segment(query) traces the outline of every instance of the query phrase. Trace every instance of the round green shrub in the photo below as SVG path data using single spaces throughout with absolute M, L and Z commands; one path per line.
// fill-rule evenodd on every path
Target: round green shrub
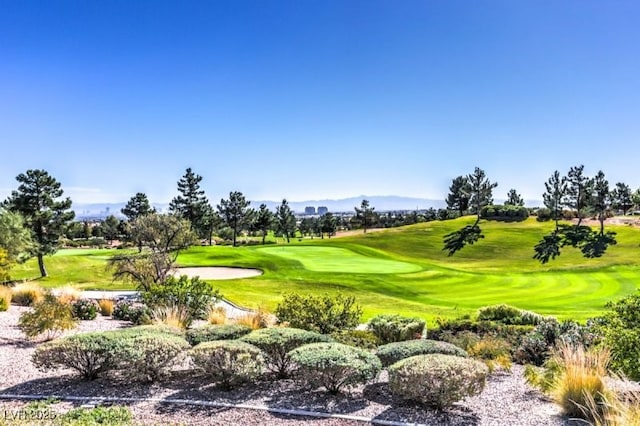
M 478 312 L 478 321 L 496 321 L 504 324 L 519 325 L 537 325 L 544 320 L 543 316 L 534 312 L 522 310 L 518 308 L 505 304 L 499 304 L 497 305 L 491 305 L 480 308 Z
M 83 379 L 92 380 L 109 371 L 114 370 L 118 367 L 119 354 L 123 349 L 123 341 L 115 338 L 113 333 L 94 332 L 74 335 L 43 344 L 37 347 L 32 357 L 33 364 L 42 371 L 53 370 L 63 368 L 68 368 L 76 371 Z
M 252 330 L 249 326 L 238 324 L 221 324 L 217 325 L 207 325 L 187 330 L 186 335 L 187 341 L 193 346 L 205 342 L 221 340 L 232 340 L 237 339 L 251 332 Z
M 180 337 L 185 338 L 185 331 L 180 328 L 165 324 L 151 324 L 149 325 L 144 325 L 136 326 L 120 330 L 121 332 L 138 333 L 151 333 L 168 334 Z
M 255 379 L 263 372 L 264 360 L 260 349 L 248 343 L 236 340 L 219 340 L 200 343 L 193 348 L 189 353 L 192 360 L 197 369 L 220 384 L 225 389 L 230 389 L 238 385 Z
M 124 376 L 133 380 L 148 382 L 155 381 L 167 376 L 170 369 L 180 361 L 186 350 L 190 347 L 184 338 L 176 335 L 156 332 L 124 332 L 119 334 L 115 332 L 117 338 L 121 338 L 124 350 L 118 352 L 119 371 Z
M 409 318 L 394 314 L 381 314 L 372 318 L 367 325 L 367 329 L 375 334 L 378 340 L 379 344 L 384 344 L 420 338 L 424 331 L 425 325 L 425 321 L 419 318 Z
M 341 330 L 331 334 L 331 336 L 336 342 L 345 344 L 347 345 L 364 349 L 376 349 L 378 340 L 376 336 L 371 331 L 365 330 Z
M 417 355 L 436 354 L 442 354 L 463 357 L 469 356 L 466 351 L 452 344 L 433 340 L 420 339 L 400 342 L 395 342 L 380 346 L 376 352 L 377 357 L 381 360 L 383 366 L 388 366 L 401 360 L 407 358 Z
M 239 339 L 245 342 L 249 343 L 261 349 L 264 354 L 267 367 L 270 371 L 274 372 L 281 378 L 287 377 L 290 371 L 291 363 L 289 352 L 296 348 L 305 344 L 323 342 L 332 342 L 331 338 L 322 334 L 295 328 L 277 327 L 255 330 Z
M 122 300 L 117 302 L 113 310 L 112 315 L 113 319 L 132 322 L 134 324 L 151 324 L 149 308 L 144 305 L 125 300 Z
M 99 304 L 95 300 L 91 299 L 78 299 L 71 304 L 71 308 L 73 317 L 80 320 L 94 320 L 100 310 Z
M 314 343 L 305 345 L 293 350 L 289 354 L 295 366 L 295 378 L 313 388 L 323 386 L 331 393 L 337 393 L 343 388 L 370 381 L 376 378 L 382 367 L 377 357 L 368 351 L 339 343 Z
M 393 394 L 404 399 L 415 401 L 439 409 L 445 409 L 463 398 L 475 395 L 481 392 L 484 388 L 487 376 L 489 372 L 488 367 L 483 363 L 472 359 L 440 354 L 431 354 L 427 355 L 420 355 L 404 359 L 389 367 L 389 385 Z

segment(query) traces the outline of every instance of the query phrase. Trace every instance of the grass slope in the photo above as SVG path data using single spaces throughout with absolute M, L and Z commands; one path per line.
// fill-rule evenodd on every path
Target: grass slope
M 451 317 L 475 311 L 480 306 L 498 303 L 506 303 L 545 314 L 582 320 L 600 313 L 607 301 L 621 297 L 636 290 L 640 272 L 636 259 L 639 251 L 640 231 L 626 226 L 610 227 L 618 233 L 618 245 L 610 247 L 606 255 L 598 259 L 584 259 L 576 249 L 566 248 L 558 259 L 544 266 L 532 259 L 534 245 L 553 225 L 549 223 L 541 224 L 532 219 L 518 223 L 483 222 L 484 239 L 449 258 L 442 249 L 442 239 L 444 235 L 470 222 L 469 217 L 452 221 L 433 222 L 340 238 L 293 241 L 290 245 L 237 247 L 194 247 L 180 255 L 178 262 L 183 266 L 223 266 L 256 267 L 264 270 L 264 275 L 253 278 L 213 282 L 226 297 L 240 304 L 273 308 L 285 292 L 301 292 L 315 294 L 344 292 L 354 295 L 363 306 L 366 318 L 378 313 L 396 313 L 421 316 L 432 320 L 437 317 Z M 65 251 L 45 260 L 52 276 L 40 281 L 48 287 L 72 283 L 95 289 L 127 288 L 120 283 L 112 283 L 109 274 L 103 270 L 109 251 L 94 250 L 90 251 Z M 37 275 L 37 265 L 31 261 L 14 272 L 15 279 Z

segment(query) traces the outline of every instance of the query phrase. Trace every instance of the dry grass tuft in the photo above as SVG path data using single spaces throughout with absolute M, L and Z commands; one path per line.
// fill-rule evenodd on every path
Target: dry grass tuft
M 185 307 L 171 305 L 169 306 L 163 306 L 157 307 L 151 310 L 151 319 L 153 324 L 161 324 L 180 329 L 187 329 L 191 322 L 191 317 L 188 311 Z
M 209 310 L 207 317 L 208 324 L 217 325 L 222 325 L 227 323 L 227 317 L 225 308 L 221 306 L 213 307 Z
M 98 302 L 100 309 L 101 315 L 104 316 L 111 316 L 115 305 L 114 301 L 110 299 L 102 299 Z
M 0 311 L 6 311 L 9 309 L 12 299 L 12 292 L 10 288 L 3 285 L 0 285 Z
M 267 309 L 263 307 L 259 307 L 256 311 L 251 312 L 236 319 L 235 322 L 237 324 L 249 326 L 253 329 L 267 328 L 275 324 L 275 319 L 274 315 L 270 313 Z
M 78 288 L 70 285 L 66 285 L 68 286 L 63 287 L 58 290 L 57 297 L 60 302 L 68 304 L 75 302 L 81 298 L 82 292 L 83 291 Z
M 29 282 L 18 285 L 12 288 L 12 300 L 14 304 L 21 306 L 32 306 L 44 299 L 45 292 L 43 288 L 34 283 Z

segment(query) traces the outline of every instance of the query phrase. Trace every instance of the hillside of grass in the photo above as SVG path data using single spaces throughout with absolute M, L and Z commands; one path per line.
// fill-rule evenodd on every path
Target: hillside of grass
M 378 313 L 396 313 L 421 316 L 433 320 L 438 317 L 451 317 L 474 312 L 478 307 L 498 303 L 507 303 L 544 314 L 583 320 L 601 313 L 607 301 L 619 298 L 636 290 L 640 277 L 640 269 L 636 260 L 640 250 L 640 230 L 626 226 L 609 227 L 618 233 L 618 244 L 611 247 L 601 259 L 584 259 L 576 249 L 566 248 L 560 257 L 544 266 L 533 259 L 533 247 L 541 237 L 552 229 L 552 223 L 539 223 L 532 219 L 521 222 L 481 222 L 485 238 L 450 257 L 442 249 L 442 236 L 471 222 L 471 217 L 451 221 L 432 222 L 338 238 L 292 240 L 291 245 L 194 247 L 178 256 L 180 266 L 228 266 L 261 268 L 265 273 L 259 277 L 211 282 L 231 301 L 251 307 L 264 306 L 272 310 L 286 292 L 317 294 L 341 292 L 354 295 L 363 307 L 366 319 Z M 116 251 L 100 250 L 64 251 L 45 259 L 51 276 L 38 281 L 47 287 L 73 284 L 92 289 L 115 289 L 132 288 L 130 284 L 114 283 L 105 268 L 107 257 Z M 32 260 L 13 271 L 15 278 L 37 277 L 37 264 Z

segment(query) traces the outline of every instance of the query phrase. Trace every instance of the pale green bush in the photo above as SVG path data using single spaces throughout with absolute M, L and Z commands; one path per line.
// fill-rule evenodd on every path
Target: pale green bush
M 225 389 L 230 389 L 243 383 L 248 382 L 256 378 L 263 372 L 264 360 L 260 349 L 248 343 L 235 340 L 220 340 L 201 343 L 191 349 L 189 353 L 194 364 L 198 370 L 218 383 Z

